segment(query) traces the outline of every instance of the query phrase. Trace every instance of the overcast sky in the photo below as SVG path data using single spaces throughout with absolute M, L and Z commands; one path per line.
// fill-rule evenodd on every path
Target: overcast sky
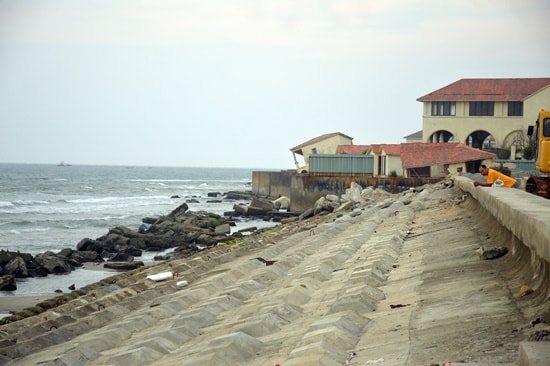
M 548 29 L 549 1 L 543 0 L 219 0 L 0 0 L 0 162 L 57 164 L 62 161 L 78 164 L 228 167 L 294 169 L 291 148 L 324 133 L 341 132 L 354 138 L 354 144 L 401 143 L 405 136 L 422 129 L 422 104 L 415 99 L 462 78 L 525 77 L 549 77 L 550 33 Z

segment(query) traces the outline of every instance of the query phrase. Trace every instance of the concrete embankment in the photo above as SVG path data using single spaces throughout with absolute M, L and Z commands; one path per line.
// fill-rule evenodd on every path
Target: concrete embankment
M 501 189 L 474 189 L 469 180 L 458 177 L 453 189 L 441 184 L 427 187 L 419 193 L 396 195 L 378 203 L 366 203 L 349 212 L 332 214 L 286 225 L 251 236 L 238 245 L 221 247 L 192 258 L 173 260 L 142 271 L 136 270 L 106 280 L 77 297 L 43 313 L 0 327 L 0 363 L 15 365 L 266 365 L 430 365 L 451 363 L 478 365 L 543 365 L 546 342 L 524 342 L 544 335 L 550 327 L 544 321 L 549 309 L 549 269 L 544 254 L 550 240 L 543 231 L 525 233 L 504 206 L 496 215 L 488 208 L 515 199 L 526 202 L 530 197 L 524 192 Z M 491 260 L 482 260 L 476 251 L 482 246 L 487 249 L 503 246 L 509 249 L 507 255 Z M 526 206 L 523 215 L 549 214 L 547 203 L 537 200 Z M 180 274 L 176 279 L 159 282 L 148 280 L 146 274 L 170 271 Z M 184 279 L 189 284 L 184 287 L 176 285 Z

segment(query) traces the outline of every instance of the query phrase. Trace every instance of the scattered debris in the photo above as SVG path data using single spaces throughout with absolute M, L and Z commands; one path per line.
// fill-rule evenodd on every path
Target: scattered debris
M 460 203 L 465 202 L 465 201 L 468 196 L 466 195 L 462 195 L 460 198 L 456 198 L 450 199 L 450 202 L 451 206 L 459 205 Z
M 356 357 L 356 353 L 355 352 L 352 352 L 348 353 L 346 360 L 346 365 L 349 365 L 351 360 L 355 357 Z
M 508 248 L 504 247 L 498 247 L 486 249 L 486 248 L 482 246 L 475 252 L 477 252 L 481 259 L 488 260 L 496 259 L 501 257 L 508 253 Z
M 173 279 L 174 278 L 174 274 L 171 272 L 164 272 L 160 273 L 146 276 L 148 277 L 146 278 L 156 282 L 157 282 L 169 279 Z
M 523 297 L 530 294 L 534 292 L 534 290 L 530 288 L 530 287 L 526 285 L 522 285 L 520 288 L 518 295 L 519 297 Z
M 546 341 L 550 341 L 550 330 L 546 329 L 548 330 L 542 330 L 536 331 L 529 336 L 528 341 L 533 342 Z
M 273 264 L 278 261 L 276 260 L 267 260 L 261 257 L 258 257 L 254 258 L 254 259 L 259 261 L 263 263 L 267 266 L 273 265 Z
M 384 362 L 385 361 L 384 358 L 380 358 L 378 359 L 372 360 L 368 360 L 364 363 L 367 364 L 380 364 Z

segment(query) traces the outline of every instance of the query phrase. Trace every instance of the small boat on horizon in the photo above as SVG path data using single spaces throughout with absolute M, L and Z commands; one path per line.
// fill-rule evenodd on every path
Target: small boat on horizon
M 62 167 L 67 166 L 72 166 L 72 164 L 66 163 L 63 161 L 62 161 L 57 165 L 60 166 L 64 166 Z

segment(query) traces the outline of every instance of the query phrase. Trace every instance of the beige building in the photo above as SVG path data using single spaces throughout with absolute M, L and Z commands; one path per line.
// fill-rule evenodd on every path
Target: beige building
M 309 156 L 313 154 L 335 154 L 340 145 L 352 145 L 353 138 L 339 132 L 335 132 L 322 135 L 314 138 L 292 148 L 290 150 L 293 154 L 295 166 L 298 172 L 305 172 L 309 171 L 308 163 L 309 161 Z M 298 161 L 298 155 L 303 156 L 303 162 Z
M 540 109 L 550 109 L 550 78 L 529 78 L 519 79 L 462 79 L 417 99 L 423 103 L 423 138 L 425 142 L 460 142 L 475 148 L 497 152 L 497 158 L 520 158 L 522 148 L 525 143 L 526 132 L 529 125 L 533 125 Z
M 372 144 L 367 153 L 373 155 L 374 155 L 374 168 L 373 175 L 382 177 L 389 176 L 395 173 L 398 176 L 403 176 L 403 168 L 401 162 L 400 151 L 401 149 L 400 144 Z

